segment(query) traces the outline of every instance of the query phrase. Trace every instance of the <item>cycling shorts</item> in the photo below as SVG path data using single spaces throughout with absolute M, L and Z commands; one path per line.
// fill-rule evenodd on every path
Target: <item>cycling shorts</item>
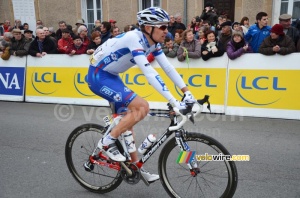
M 96 67 L 91 66 L 89 67 L 88 76 L 88 84 L 91 91 L 97 95 L 109 101 L 110 104 L 112 108 L 113 113 L 119 113 L 123 112 L 127 110 L 127 106 L 131 103 L 130 102 L 138 95 L 132 91 L 132 90 L 125 86 L 121 79 L 118 75 L 114 75 Z

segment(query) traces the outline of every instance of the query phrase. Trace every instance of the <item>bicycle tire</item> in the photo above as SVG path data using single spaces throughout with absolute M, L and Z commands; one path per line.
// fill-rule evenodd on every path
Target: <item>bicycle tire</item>
M 107 167 L 94 164 L 94 170 L 90 172 L 84 169 L 83 164 L 88 161 L 91 154 L 96 147 L 98 142 L 103 136 L 106 130 L 106 128 L 100 125 L 94 124 L 85 124 L 78 127 L 72 131 L 67 140 L 65 150 L 65 155 L 66 161 L 68 168 L 72 175 L 79 184 L 86 189 L 90 191 L 102 194 L 109 192 L 115 189 L 120 185 L 123 180 L 121 176 L 121 171 L 113 170 Z M 105 184 L 104 180 L 109 180 Z M 120 142 L 115 142 L 118 144 Z
M 158 163 L 160 178 L 162 184 L 164 188 L 171 197 L 225 197 L 232 197 L 234 194 L 237 187 L 238 179 L 237 170 L 234 161 L 197 161 L 197 165 L 200 169 L 200 173 L 198 173 L 196 177 L 191 176 L 190 170 L 186 164 L 181 164 L 177 163 L 179 157 L 180 149 L 176 142 L 174 137 L 165 145 L 160 154 Z M 190 151 L 196 151 L 196 155 L 207 153 L 211 155 L 217 155 L 221 153 L 224 155 L 230 155 L 226 148 L 216 140 L 203 134 L 197 133 L 189 133 L 183 138 L 184 142 L 187 142 L 190 147 Z

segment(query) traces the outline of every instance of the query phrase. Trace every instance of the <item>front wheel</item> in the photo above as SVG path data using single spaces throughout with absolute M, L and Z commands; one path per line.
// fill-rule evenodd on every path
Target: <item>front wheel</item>
M 65 152 L 66 162 L 70 172 L 79 184 L 85 188 L 93 192 L 102 193 L 106 193 L 111 191 L 118 187 L 122 183 L 121 171 L 118 170 L 120 166 L 118 163 L 110 161 L 102 152 L 98 152 L 97 159 L 93 160 L 92 154 L 96 147 L 99 141 L 103 136 L 106 130 L 106 128 L 102 126 L 94 124 L 85 124 L 76 128 L 69 136 L 66 143 Z
M 176 142 L 175 137 L 173 138 L 166 144 L 161 152 L 159 159 L 159 172 L 162 184 L 165 189 L 171 197 L 211 197 L 221 197 L 225 198 L 234 196 L 237 185 L 238 178 L 235 163 L 231 161 L 222 160 L 218 161 L 209 161 L 211 155 L 230 155 L 226 148 L 213 138 L 199 133 L 187 133 L 183 140 L 186 145 L 188 145 L 190 152 L 186 152 L 185 155 L 180 155 L 181 151 Z M 196 163 L 191 170 L 185 162 L 191 152 L 192 152 L 195 151 L 195 156 L 192 161 Z

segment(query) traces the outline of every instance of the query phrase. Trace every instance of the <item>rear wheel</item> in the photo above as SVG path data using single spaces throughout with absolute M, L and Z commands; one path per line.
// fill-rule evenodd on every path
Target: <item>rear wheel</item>
M 115 189 L 122 183 L 121 171 L 117 168 L 121 166 L 118 163 L 110 161 L 103 153 L 100 153 L 94 158 L 91 156 L 97 145 L 99 140 L 102 138 L 106 130 L 106 128 L 102 126 L 94 124 L 84 124 L 74 129 L 68 138 L 66 143 L 65 152 L 66 162 L 69 170 L 73 176 L 80 185 L 89 190 L 93 192 L 102 193 L 106 193 L 111 191 Z M 100 165 L 101 163 L 106 165 Z
M 175 140 L 175 137 L 166 144 L 161 153 L 159 159 L 159 172 L 162 184 L 165 189 L 171 197 L 227 197 L 232 197 L 236 191 L 238 177 L 236 167 L 234 161 L 206 161 L 198 159 L 199 155 L 207 155 L 207 156 L 223 154 L 224 155 L 230 155 L 224 146 L 214 139 L 205 135 L 197 133 L 187 133 L 186 137 L 182 140 L 190 147 L 190 151 L 194 151 L 197 156 L 194 158 L 197 165 L 191 170 L 189 168 L 186 163 L 180 163 L 179 159 L 183 159 L 179 155 L 181 151 Z

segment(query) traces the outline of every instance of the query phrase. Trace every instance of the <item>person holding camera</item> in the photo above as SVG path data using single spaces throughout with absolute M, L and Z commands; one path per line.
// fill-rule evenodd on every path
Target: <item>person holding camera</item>
M 210 2 L 209 2 L 205 4 L 205 8 L 202 13 L 200 17 L 203 21 L 207 20 L 211 22 L 211 26 L 215 26 L 217 24 L 218 20 L 218 16 L 215 11 L 214 9 L 214 5 Z

